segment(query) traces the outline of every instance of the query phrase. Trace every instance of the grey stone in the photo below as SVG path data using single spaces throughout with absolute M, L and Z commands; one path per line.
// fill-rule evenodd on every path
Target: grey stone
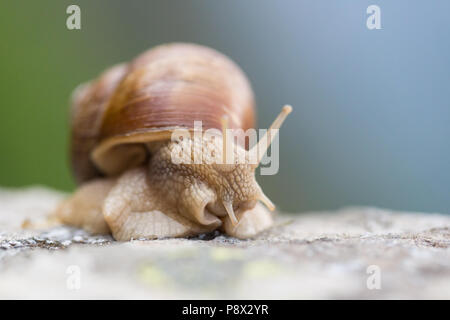
M 411 213 L 369 208 L 346 208 L 333 212 L 314 212 L 295 215 L 278 214 L 275 227 L 252 240 L 239 240 L 222 235 L 217 232 L 188 239 L 136 240 L 128 242 L 116 242 L 109 236 L 95 236 L 78 229 L 62 226 L 34 230 L 22 229 L 23 221 L 43 221 L 46 216 L 65 195 L 42 187 L 17 190 L 0 189 L 0 298 L 85 298 L 231 299 L 333 299 L 337 298 L 378 299 L 404 298 L 425 299 L 450 299 L 450 215 Z M 379 275 L 381 288 L 368 289 L 367 281 Z M 374 267 L 377 274 L 368 274 Z

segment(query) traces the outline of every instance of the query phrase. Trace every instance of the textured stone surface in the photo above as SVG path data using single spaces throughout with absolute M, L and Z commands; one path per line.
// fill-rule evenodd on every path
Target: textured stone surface
M 243 298 L 297 299 L 306 298 L 450 298 L 450 215 L 404 213 L 368 208 L 350 208 L 332 212 L 316 212 L 293 216 L 278 215 L 276 227 L 252 240 L 238 240 L 215 233 L 192 239 L 174 239 L 150 241 L 139 240 L 123 243 L 113 241 L 109 236 L 93 236 L 76 229 L 60 226 L 38 230 L 25 230 L 20 227 L 24 221 L 40 222 L 64 195 L 47 189 L 34 188 L 19 190 L 0 190 L 0 298 L 186 298 Z M 381 289 L 368 290 L 366 282 L 369 276 L 367 269 L 371 264 L 380 267 Z M 75 281 L 78 274 L 80 282 Z

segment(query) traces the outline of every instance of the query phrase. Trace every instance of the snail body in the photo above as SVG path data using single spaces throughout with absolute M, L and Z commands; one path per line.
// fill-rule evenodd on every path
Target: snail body
M 84 228 L 95 233 L 110 233 L 118 240 L 190 236 L 219 229 L 232 236 L 248 238 L 272 225 L 271 213 L 257 201 L 263 201 L 270 209 L 274 207 L 255 180 L 255 164 L 248 161 L 243 163 L 219 163 L 215 159 L 225 159 L 226 147 L 232 145 L 232 152 L 248 160 L 249 149 L 219 135 L 212 139 L 210 134 L 188 136 L 181 140 L 173 140 L 176 130 L 195 131 L 195 121 L 201 121 L 203 130 L 220 129 L 226 134 L 227 129 L 248 129 L 254 127 L 254 98 L 249 82 L 238 66 L 220 52 L 198 45 L 177 43 L 159 46 L 144 53 L 129 63 L 117 65 L 106 71 L 96 80 L 77 88 L 73 94 L 71 116 L 71 155 L 73 172 L 79 186 L 76 192 L 58 207 L 57 216 L 64 223 Z M 278 129 L 291 108 L 286 107 L 271 127 Z M 187 161 L 194 158 L 202 161 L 175 163 L 173 157 L 174 152 Z M 206 149 L 210 152 L 195 155 L 197 151 Z

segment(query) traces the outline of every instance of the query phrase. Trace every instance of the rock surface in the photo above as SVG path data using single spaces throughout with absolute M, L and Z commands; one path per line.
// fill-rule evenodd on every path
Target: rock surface
M 78 298 L 237 299 L 260 299 L 346 298 L 366 299 L 403 298 L 450 299 L 450 215 L 391 212 L 387 210 L 368 208 L 350 208 L 332 212 L 316 212 L 292 216 L 279 214 L 275 228 L 251 240 L 242 241 L 214 233 L 191 239 L 139 240 L 123 243 L 117 242 L 108 236 L 92 236 L 81 230 L 60 226 L 39 230 L 24 230 L 21 226 L 26 221 L 40 221 L 51 211 L 64 195 L 41 187 L 17 190 L 0 189 L 0 298 Z

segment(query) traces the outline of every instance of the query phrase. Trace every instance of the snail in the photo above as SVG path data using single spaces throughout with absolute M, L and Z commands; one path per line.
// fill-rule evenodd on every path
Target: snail
M 228 130 L 246 130 L 254 127 L 255 110 L 253 93 L 248 80 L 239 67 L 226 56 L 208 47 L 183 42 L 158 46 L 145 52 L 130 62 L 117 65 L 105 71 L 95 80 L 80 86 L 73 92 L 71 112 L 71 161 L 73 173 L 80 187 L 56 209 L 56 215 L 62 223 L 83 228 L 91 232 L 101 234 L 111 233 L 114 238 L 121 241 L 143 238 L 164 238 L 193 236 L 219 229 L 231 236 L 239 238 L 250 238 L 274 224 L 271 214 L 260 202 L 272 210 L 276 207 L 264 194 L 255 179 L 255 170 L 274 137 L 271 130 L 249 151 L 247 143 L 227 142 L 226 135 Z M 199 140 L 188 136 L 173 140 L 174 133 L 181 128 L 193 133 L 195 121 L 201 121 L 203 130 L 216 129 L 225 135 L 202 135 Z M 200 163 L 174 163 L 172 156 L 176 150 L 184 159 L 192 160 L 198 150 L 203 150 L 205 146 L 211 152 L 200 154 Z M 229 145 L 234 155 L 247 159 L 245 163 L 211 161 L 211 155 L 224 159 Z M 269 129 L 278 129 L 292 108 L 286 105 Z M 251 151 L 257 154 L 255 164 L 248 161 Z

